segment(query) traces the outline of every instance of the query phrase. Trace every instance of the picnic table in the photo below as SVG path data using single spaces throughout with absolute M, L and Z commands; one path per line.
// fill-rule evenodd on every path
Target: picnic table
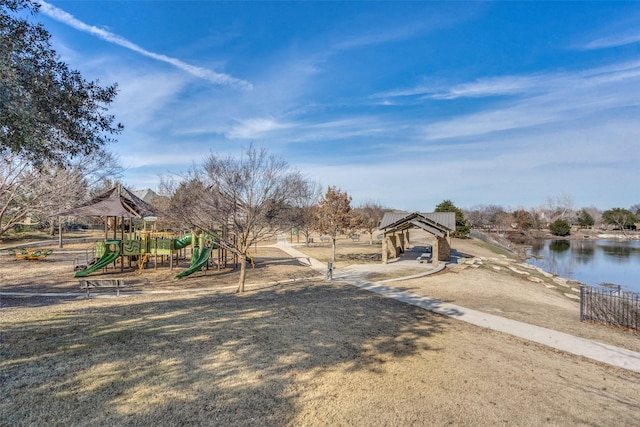
M 116 296 L 120 296 L 119 295 L 120 288 L 125 286 L 125 279 L 121 278 L 117 278 L 99 279 L 90 278 L 90 279 L 79 279 L 80 288 L 87 291 L 87 297 L 89 297 L 91 289 L 98 288 L 116 288 Z

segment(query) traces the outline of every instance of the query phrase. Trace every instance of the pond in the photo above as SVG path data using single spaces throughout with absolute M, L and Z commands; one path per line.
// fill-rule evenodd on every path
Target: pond
M 537 240 L 529 243 L 533 246 L 527 252 L 531 257 L 526 262 L 564 278 L 572 279 L 588 285 L 599 286 L 608 284 L 621 285 L 623 290 L 640 292 L 640 241 L 602 240 L 594 240 L 583 239 L 579 240 Z

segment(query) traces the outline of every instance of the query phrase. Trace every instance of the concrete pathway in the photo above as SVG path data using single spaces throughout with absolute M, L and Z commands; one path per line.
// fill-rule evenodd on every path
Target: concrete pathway
M 636 372 L 640 372 L 640 353 L 606 344 L 570 335 L 565 333 L 505 318 L 443 302 L 439 300 L 421 296 L 389 287 L 380 283 L 374 283 L 363 280 L 357 275 L 341 275 L 334 273 L 334 280 L 344 281 L 369 291 L 442 315 L 454 318 L 471 324 L 505 333 L 538 343 L 563 351 Z M 277 246 L 292 256 L 301 259 L 307 259 L 311 267 L 321 273 L 326 275 L 327 266 L 295 249 L 285 241 L 280 240 Z

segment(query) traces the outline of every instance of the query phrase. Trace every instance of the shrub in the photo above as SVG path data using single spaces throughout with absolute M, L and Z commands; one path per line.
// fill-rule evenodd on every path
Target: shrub
M 549 229 L 554 235 L 561 236 L 566 236 L 570 234 L 570 230 L 571 226 L 570 225 L 567 221 L 560 219 L 558 219 L 551 224 L 549 225 Z

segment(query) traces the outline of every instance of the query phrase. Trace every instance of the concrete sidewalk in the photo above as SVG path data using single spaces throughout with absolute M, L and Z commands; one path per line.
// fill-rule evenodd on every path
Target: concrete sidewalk
M 287 241 L 286 238 L 279 238 L 276 247 L 282 250 L 287 253 L 294 258 L 298 259 L 299 261 L 307 263 L 310 267 L 323 275 L 325 275 L 327 271 L 327 265 L 307 255 L 291 246 Z
M 368 282 L 355 276 L 344 275 L 334 279 L 346 282 L 375 293 L 443 315 L 482 327 L 505 333 L 548 346 L 552 348 L 636 372 L 640 372 L 640 353 L 598 342 L 574 336 L 557 331 L 505 318 L 443 302 L 439 300 L 417 295 L 377 283 Z M 279 242 L 277 247 L 296 258 L 308 260 L 311 267 L 321 273 L 326 274 L 327 266 L 295 249 L 284 240 Z

